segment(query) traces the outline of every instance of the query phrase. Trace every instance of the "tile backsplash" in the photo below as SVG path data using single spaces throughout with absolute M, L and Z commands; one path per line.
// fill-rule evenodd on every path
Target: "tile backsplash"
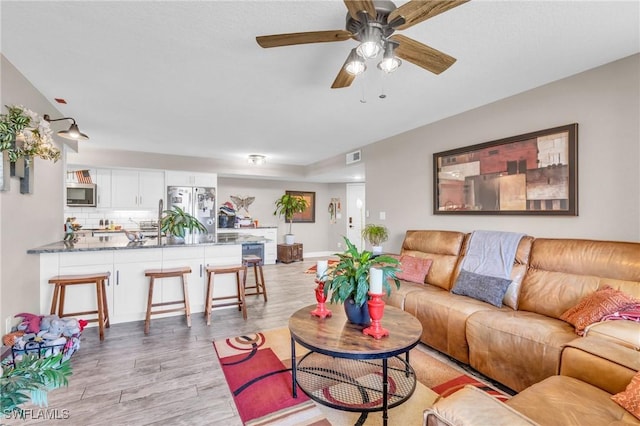
M 124 229 L 137 229 L 140 221 L 157 221 L 158 217 L 158 210 L 125 210 L 103 209 L 84 207 L 77 207 L 71 208 L 67 207 L 64 211 L 64 217 L 75 217 L 78 224 L 82 225 L 83 229 L 99 229 L 100 220 L 108 219 L 109 223 L 113 223 L 117 225 L 121 225 Z

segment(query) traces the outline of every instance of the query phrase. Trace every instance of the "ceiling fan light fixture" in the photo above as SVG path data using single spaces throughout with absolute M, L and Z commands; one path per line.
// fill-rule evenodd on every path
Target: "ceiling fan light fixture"
M 387 42 L 385 45 L 385 50 L 383 58 L 381 62 L 377 66 L 379 69 L 388 74 L 393 72 L 398 69 L 402 62 L 401 60 L 394 56 L 395 44 L 391 42 Z
M 357 47 L 357 53 L 364 58 L 371 59 L 377 57 L 381 49 L 380 44 L 375 41 L 366 41 L 362 43 Z
M 360 74 L 366 70 L 366 65 L 363 57 L 357 54 L 356 50 L 353 48 L 345 65 L 345 70 L 350 74 L 355 76 Z

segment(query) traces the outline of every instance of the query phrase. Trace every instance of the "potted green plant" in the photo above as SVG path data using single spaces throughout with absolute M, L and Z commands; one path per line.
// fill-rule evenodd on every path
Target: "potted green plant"
M 160 222 L 160 230 L 176 242 L 184 242 L 186 231 L 193 232 L 207 232 L 206 228 L 198 219 L 186 212 L 178 206 L 174 206 L 172 210 L 163 210 L 164 215 Z
M 72 373 L 69 359 L 62 362 L 63 353 L 45 358 L 40 358 L 36 355 L 26 355 L 21 359 L 15 362 L 15 365 L 5 365 L 0 368 L 0 410 L 2 416 L 8 416 L 15 411 L 20 417 L 24 417 L 24 412 L 19 406 L 29 401 L 41 407 L 47 406 L 47 392 L 68 384 L 67 377 Z
M 288 234 L 285 234 L 285 240 L 286 244 L 293 244 L 295 240 L 292 231 L 293 216 L 297 213 L 302 213 L 309 205 L 306 199 L 301 196 L 284 193 L 275 203 L 276 209 L 273 214 L 276 216 L 284 216 L 285 221 L 289 223 L 289 230 Z
M 399 261 L 395 258 L 387 255 L 373 256 L 372 252 L 365 250 L 359 252 L 357 247 L 351 243 L 349 239 L 344 237 L 347 249 L 344 253 L 335 253 L 340 258 L 337 264 L 329 270 L 324 287 L 325 295 L 331 294 L 330 303 L 343 303 L 348 319 L 357 324 L 364 324 L 369 321 L 366 301 L 368 300 L 370 268 L 375 267 L 382 270 L 382 278 L 383 288 L 388 296 L 391 291 L 390 279 L 394 281 L 397 288 L 401 285 L 395 273 L 399 271 Z
M 385 226 L 381 225 L 371 224 L 367 224 L 362 230 L 362 237 L 368 242 L 372 245 L 372 253 L 377 254 L 382 253 L 382 243 L 388 240 L 389 236 L 388 234 L 388 230 Z

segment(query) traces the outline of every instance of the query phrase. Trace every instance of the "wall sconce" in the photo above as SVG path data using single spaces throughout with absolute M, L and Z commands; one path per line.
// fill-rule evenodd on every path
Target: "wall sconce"
M 49 115 L 45 114 L 43 117 L 45 121 L 50 122 L 66 120 L 71 120 L 72 123 L 68 130 L 57 131 L 57 134 L 62 137 L 67 139 L 76 140 L 88 140 L 89 138 L 85 133 L 80 132 L 75 120 L 71 117 L 67 117 L 56 119 L 51 119 Z
M 265 163 L 266 161 L 266 156 L 262 155 L 253 154 L 248 156 L 248 163 L 252 165 L 261 165 Z

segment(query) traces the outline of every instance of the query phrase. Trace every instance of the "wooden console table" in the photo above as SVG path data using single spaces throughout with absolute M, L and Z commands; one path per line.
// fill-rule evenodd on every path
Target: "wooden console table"
M 282 263 L 290 263 L 296 261 L 303 261 L 303 244 L 299 243 L 295 243 L 293 244 L 277 244 L 277 260 Z

